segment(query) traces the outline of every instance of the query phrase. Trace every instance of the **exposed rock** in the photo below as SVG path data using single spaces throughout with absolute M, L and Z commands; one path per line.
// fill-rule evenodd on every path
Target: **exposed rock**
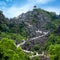
M 26 34 L 30 37 L 28 38 L 39 36 L 39 33 L 36 33 L 37 30 L 40 30 L 45 31 L 47 29 L 45 27 L 47 23 L 51 21 L 51 18 L 48 17 L 48 13 L 45 11 L 41 9 L 35 9 L 32 11 L 30 11 L 26 13 L 24 13 L 20 15 L 16 18 L 11 19 L 10 21 L 14 23 L 19 26 L 23 21 L 23 23 L 24 25 L 27 33 Z
M 35 45 L 38 45 L 39 48 L 43 47 L 43 46 L 47 40 L 47 39 L 49 35 L 50 34 L 48 34 L 44 36 L 36 39 L 31 40 L 27 40 L 26 43 L 21 47 L 24 49 L 29 51 L 30 49 L 31 51 L 34 50 Z M 37 51 L 38 51 L 38 50 L 37 49 Z

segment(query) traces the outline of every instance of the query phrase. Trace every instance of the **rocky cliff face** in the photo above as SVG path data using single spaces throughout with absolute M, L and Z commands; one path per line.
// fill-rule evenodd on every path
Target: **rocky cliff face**
M 28 36 L 33 37 L 39 36 L 40 34 L 41 33 L 37 33 L 35 32 L 39 30 L 40 32 L 40 30 L 43 31 L 48 31 L 46 28 L 46 23 L 47 25 L 50 21 L 51 23 L 51 19 L 50 16 L 48 12 L 41 9 L 33 9 L 33 11 L 30 11 L 26 13 L 24 13 L 17 17 L 18 18 L 11 19 L 12 22 L 18 25 L 21 25 L 19 24 L 23 23 L 25 28 L 28 35 Z

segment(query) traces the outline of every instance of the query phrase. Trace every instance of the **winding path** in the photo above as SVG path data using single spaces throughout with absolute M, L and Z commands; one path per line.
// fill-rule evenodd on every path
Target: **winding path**
M 30 58 L 39 57 L 40 56 L 44 56 L 44 52 L 41 53 L 43 54 L 38 54 L 30 56 Z
M 36 39 L 40 38 L 48 34 L 50 32 L 42 32 L 45 34 L 37 37 L 31 38 L 29 39 L 30 41 Z M 25 44 L 25 42 L 27 41 L 23 40 L 24 41 L 16 46 L 18 47 Z
M 48 34 L 50 32 L 43 32 L 38 30 L 37 32 L 43 33 L 43 35 L 36 37 L 29 39 L 30 41 L 36 39 L 40 38 Z M 43 54 L 38 54 L 38 52 L 36 52 L 36 55 L 33 55 L 29 57 L 31 58 L 39 56 L 44 56 L 44 52 L 41 53 Z M 23 42 L 17 45 L 17 48 L 22 45 L 24 45 L 26 41 L 24 39 Z M 24 52 L 29 53 L 33 53 L 35 52 L 25 50 L 23 49 Z
M 18 47 L 25 44 L 25 42 L 27 41 L 23 40 L 24 41 L 16 46 Z

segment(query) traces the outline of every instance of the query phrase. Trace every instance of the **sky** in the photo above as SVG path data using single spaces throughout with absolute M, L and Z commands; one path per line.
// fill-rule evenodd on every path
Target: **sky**
M 60 0 L 0 0 L 0 10 L 2 10 L 4 15 L 9 18 L 17 17 L 19 15 L 23 13 L 27 13 L 25 12 L 32 10 L 34 8 L 32 7 L 36 5 L 38 9 L 39 8 L 52 12 L 56 12 L 56 14 L 60 14 Z

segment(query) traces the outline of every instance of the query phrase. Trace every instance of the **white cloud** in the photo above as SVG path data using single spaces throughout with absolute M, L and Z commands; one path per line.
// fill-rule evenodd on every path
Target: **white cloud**
M 33 5 L 29 5 L 31 4 L 27 5 L 26 5 L 22 7 L 18 7 L 12 6 L 11 8 L 7 9 L 4 10 L 4 12 L 5 16 L 10 18 L 15 17 L 16 17 L 21 14 L 23 13 L 27 13 L 25 12 L 29 11 L 33 9 Z M 49 11 L 50 12 L 57 12 L 55 13 L 60 14 L 60 9 L 58 8 L 50 7 L 46 7 L 42 9 Z
M 23 6 L 17 7 L 16 6 L 12 6 L 11 7 L 6 9 L 4 8 L 3 11 L 6 17 L 12 18 L 12 17 L 17 17 L 19 15 L 23 13 L 26 13 L 28 11 L 32 10 L 34 5 L 38 3 L 42 3 L 44 4 L 47 3 L 52 0 L 45 0 L 43 1 L 43 0 L 27 0 L 30 1 L 30 2 Z M 51 12 L 52 11 L 52 12 L 56 12 L 58 14 L 60 13 L 60 9 L 59 8 L 54 8 L 54 7 L 44 7 L 43 9 L 44 9 Z M 12 0 L 11 0 L 12 1 Z M 53 1 L 53 0 L 52 1 Z
M 48 3 L 52 1 L 55 1 L 53 0 L 27 0 L 30 2 L 36 4 L 40 4 L 38 3 L 43 4 L 44 4 Z
M 25 13 L 30 10 L 32 10 L 32 7 L 34 6 L 30 5 L 26 5 L 22 7 L 17 7 L 13 6 L 5 10 L 4 8 L 4 12 L 2 13 L 4 13 L 6 17 L 13 18 L 11 17 L 16 17 L 21 14 L 24 13 Z
M 50 12 L 56 12 L 56 14 L 60 14 L 60 8 L 55 8 L 57 7 L 53 8 L 55 7 L 46 7 L 48 8 L 43 8 L 46 10 Z

